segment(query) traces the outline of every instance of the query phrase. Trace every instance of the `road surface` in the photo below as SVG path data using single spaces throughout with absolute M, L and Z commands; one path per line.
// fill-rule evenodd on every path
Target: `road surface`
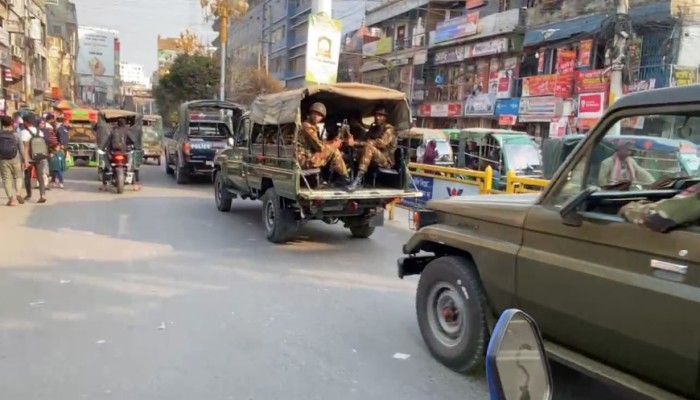
M 352 240 L 345 228 L 317 223 L 309 224 L 294 243 L 273 246 L 264 239 L 259 204 L 251 201 L 236 201 L 230 214 L 216 211 L 210 185 L 205 181 L 178 187 L 161 167 L 149 166 L 142 170 L 143 191 L 118 194 L 99 192 L 94 169 L 77 167 L 67 172 L 66 190 L 50 190 L 47 203 L 0 208 L 2 254 L 0 258 L 0 384 L 2 398 L 35 400 L 102 399 L 403 399 L 488 399 L 483 374 L 467 377 L 451 372 L 431 358 L 421 339 L 414 314 L 415 278 L 398 280 L 394 263 L 410 233 L 401 221 L 390 223 L 369 240 Z

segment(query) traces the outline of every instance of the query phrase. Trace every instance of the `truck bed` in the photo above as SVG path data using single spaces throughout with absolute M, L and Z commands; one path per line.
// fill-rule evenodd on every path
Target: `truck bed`
M 299 197 L 309 200 L 331 200 L 354 199 L 375 199 L 398 198 L 417 198 L 422 196 L 422 192 L 418 191 L 407 191 L 399 189 L 379 188 L 369 188 L 359 189 L 353 192 L 348 192 L 339 188 L 321 188 L 312 190 L 304 188 L 299 190 Z

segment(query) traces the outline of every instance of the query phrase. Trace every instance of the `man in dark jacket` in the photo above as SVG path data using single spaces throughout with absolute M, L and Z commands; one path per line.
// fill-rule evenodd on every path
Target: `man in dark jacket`
M 68 145 L 69 139 L 69 127 L 68 122 L 64 121 L 64 117 L 58 117 L 57 119 L 56 130 L 60 144 L 64 147 Z

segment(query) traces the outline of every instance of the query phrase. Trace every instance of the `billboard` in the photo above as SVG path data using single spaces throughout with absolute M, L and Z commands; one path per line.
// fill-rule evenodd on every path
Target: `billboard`
M 328 18 L 326 15 L 309 15 L 306 61 L 306 82 L 319 84 L 336 83 L 337 79 L 341 40 L 341 31 L 342 25 L 340 20 Z
M 76 72 L 81 75 L 101 76 L 110 77 L 115 76 L 115 34 L 107 31 L 84 27 L 79 27 L 79 51 L 77 59 Z

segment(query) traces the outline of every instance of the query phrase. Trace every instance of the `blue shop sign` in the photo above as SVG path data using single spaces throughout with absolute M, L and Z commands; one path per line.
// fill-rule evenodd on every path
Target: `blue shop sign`
M 496 101 L 494 116 L 507 115 L 518 115 L 519 113 L 520 98 L 512 98 L 508 99 L 500 99 Z

